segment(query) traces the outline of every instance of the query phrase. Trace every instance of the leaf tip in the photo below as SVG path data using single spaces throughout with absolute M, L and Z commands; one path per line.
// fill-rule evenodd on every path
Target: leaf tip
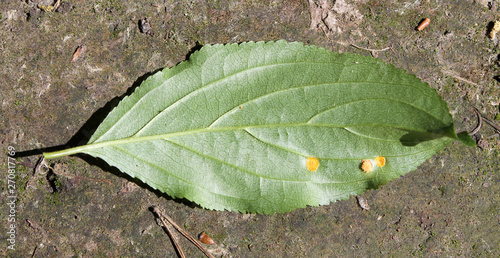
M 457 140 L 458 140 L 468 146 L 477 146 L 475 141 L 474 141 L 469 133 L 465 131 L 464 131 L 457 134 Z

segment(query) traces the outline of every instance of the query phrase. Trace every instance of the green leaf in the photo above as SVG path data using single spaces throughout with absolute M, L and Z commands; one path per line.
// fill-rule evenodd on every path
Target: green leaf
M 469 135 L 457 136 L 454 131 L 454 124 L 446 104 L 434 90 L 414 76 L 374 58 L 347 53 L 338 54 L 313 46 L 279 41 L 206 46 L 192 55 L 189 60 L 150 76 L 134 93 L 124 99 L 105 119 L 85 146 L 44 154 L 47 159 L 77 153 L 85 153 L 102 159 L 124 172 L 173 197 L 188 199 L 208 209 L 263 213 L 286 212 L 302 207 L 325 204 L 373 189 L 416 168 L 438 151 L 455 139 L 471 144 Z M 381 155 L 386 158 L 386 164 L 382 168 L 375 164 L 370 173 L 362 171 L 362 160 L 373 160 Z

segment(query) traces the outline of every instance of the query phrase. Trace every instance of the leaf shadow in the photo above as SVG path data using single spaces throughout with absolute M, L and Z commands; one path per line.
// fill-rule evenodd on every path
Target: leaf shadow
M 185 57 L 185 60 L 189 60 L 191 55 L 200 50 L 204 46 L 199 42 L 197 41 L 194 46 L 190 49 Z
M 108 172 L 118 177 L 124 178 L 126 180 L 134 183 L 140 187 L 149 191 L 153 193 L 158 197 L 162 197 L 168 200 L 171 200 L 189 207 L 192 208 L 202 208 L 201 206 L 184 198 L 175 198 L 168 195 L 150 186 L 139 179 L 131 176 L 121 171 L 117 168 L 108 164 L 102 159 L 96 158 L 86 154 L 77 154 L 73 156 L 79 157 L 90 165 L 98 167 L 104 171 L 104 172 Z
M 139 77 L 125 93 L 108 101 L 104 106 L 95 111 L 76 133 L 67 143 L 62 145 L 17 152 L 16 153 L 15 157 L 24 157 L 43 154 L 45 152 L 52 152 L 66 149 L 78 146 L 85 145 L 100 125 L 111 111 L 120 103 L 122 99 L 132 94 L 147 78 L 156 73 L 166 68 L 159 68 L 157 69 L 146 73 Z M 203 45 L 198 42 L 187 52 L 184 60 L 189 60 L 190 56 L 201 49 Z
M 128 96 L 134 92 L 136 88 L 140 86 L 140 84 L 150 76 L 155 73 L 163 69 L 158 69 L 154 71 L 146 73 L 138 78 L 126 92 L 120 96 L 116 97 L 112 99 L 103 106 L 93 113 L 90 118 L 86 121 L 76 133 L 66 144 L 55 146 L 24 151 L 17 152 L 15 157 L 23 157 L 43 154 L 45 152 L 50 152 L 62 150 L 86 144 L 92 135 L 97 129 L 98 127 L 107 116 L 119 103 L 122 99 Z
M 166 68 L 160 68 L 150 72 L 146 73 L 138 78 L 125 93 L 108 101 L 105 105 L 94 112 L 91 116 L 81 127 L 76 133 L 66 144 L 56 146 L 23 151 L 16 152 L 15 157 L 24 157 L 36 155 L 41 155 L 45 152 L 50 152 L 62 150 L 78 146 L 85 145 L 100 125 L 108 115 L 120 102 L 124 98 L 131 95 L 148 77 Z M 174 198 L 158 190 L 151 187 L 139 179 L 132 177 L 127 174 L 122 172 L 117 168 L 109 165 L 101 159 L 92 157 L 92 156 L 80 153 L 80 154 L 71 155 L 82 159 L 92 166 L 96 166 L 107 172 L 114 174 L 114 175 L 135 183 L 135 184 L 152 192 L 158 196 L 180 203 L 189 207 L 202 207 L 195 203 L 183 198 Z M 190 54 L 201 48 L 201 45 L 197 45 L 185 56 L 189 57 Z
M 422 132 L 420 131 L 409 131 L 405 135 L 401 136 L 399 140 L 403 146 L 415 146 L 420 143 L 433 140 L 444 137 L 451 137 L 454 135 L 452 127 L 443 127 L 445 128 L 441 128 L 434 130 Z

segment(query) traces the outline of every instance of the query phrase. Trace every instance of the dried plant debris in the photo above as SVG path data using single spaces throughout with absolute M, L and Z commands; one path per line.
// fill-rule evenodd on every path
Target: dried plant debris
M 43 0 L 39 2 L 37 6 L 39 8 L 46 12 L 50 12 L 54 11 L 58 9 L 61 3 L 61 0 L 54 1 L 50 0 Z
M 357 197 L 358 203 L 361 208 L 365 210 L 370 210 L 370 207 L 367 200 L 362 197 L 358 196 Z
M 73 54 L 72 58 L 70 62 L 73 62 L 77 60 L 81 54 L 83 50 L 83 46 L 81 45 L 82 46 L 78 46 Z
M 139 24 L 138 22 L 140 32 L 150 36 L 154 36 L 154 33 L 150 24 L 147 18 L 146 18 L 139 20 Z
M 204 232 L 201 232 L 198 237 L 199 241 L 205 244 L 214 245 L 216 244 L 214 240 L 208 235 Z
M 350 28 L 357 28 L 363 19 L 363 16 L 355 5 L 347 3 L 346 0 L 338 0 L 334 1 L 328 0 L 309 0 L 311 19 L 310 29 L 320 29 L 328 36 L 341 33 Z
M 157 207 L 152 207 L 154 212 L 156 213 L 168 232 L 172 237 L 172 239 L 176 248 L 179 253 L 180 257 L 185 257 L 183 252 L 179 244 L 174 238 L 173 234 L 173 230 L 170 226 L 174 228 L 192 243 L 200 250 L 204 253 L 206 257 L 213 258 L 215 257 L 206 249 L 194 238 L 182 228 L 175 223 L 172 218 L 167 215 L 167 214 L 163 212 Z

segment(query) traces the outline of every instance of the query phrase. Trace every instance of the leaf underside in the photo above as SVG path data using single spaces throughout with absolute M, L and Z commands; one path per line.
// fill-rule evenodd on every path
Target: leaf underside
M 349 53 L 337 54 L 314 46 L 279 41 L 205 46 L 186 61 L 170 69 L 165 69 L 151 76 L 117 106 L 102 123 L 81 152 L 100 158 L 124 172 L 171 196 L 190 200 L 207 209 L 260 213 L 287 212 L 301 207 L 325 204 L 375 188 L 414 169 L 457 137 L 452 119 L 446 104 L 434 90 L 414 76 L 374 58 Z M 386 157 L 385 167 L 374 166 L 372 172 L 364 172 L 361 168 L 362 160 L 372 160 L 379 156 Z M 311 156 L 320 162 L 313 170 L 306 164 Z

